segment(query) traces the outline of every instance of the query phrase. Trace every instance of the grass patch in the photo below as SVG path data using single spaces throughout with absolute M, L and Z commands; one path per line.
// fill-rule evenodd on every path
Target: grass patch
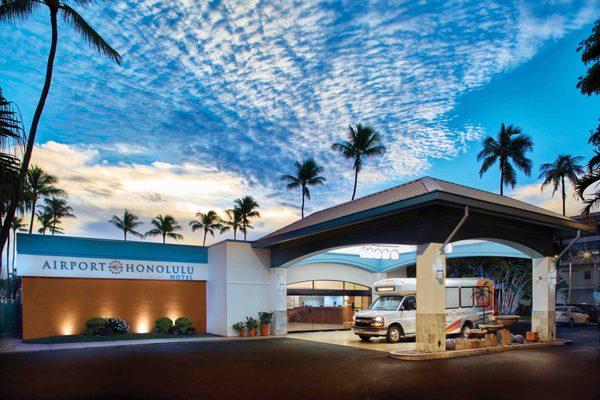
M 42 344 L 55 344 L 66 343 L 89 342 L 106 342 L 126 340 L 157 339 L 191 338 L 210 337 L 217 336 L 206 333 L 200 333 L 192 335 L 175 335 L 155 333 L 127 333 L 127 334 L 104 336 L 72 335 L 56 336 L 24 340 L 23 343 Z

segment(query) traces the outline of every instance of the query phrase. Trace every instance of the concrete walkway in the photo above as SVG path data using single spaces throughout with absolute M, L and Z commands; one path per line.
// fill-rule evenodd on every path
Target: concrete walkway
M 416 346 L 414 340 L 408 339 L 406 341 L 398 343 L 387 343 L 383 337 L 373 338 L 368 342 L 363 342 L 355 335 L 350 331 L 330 331 L 326 332 L 318 332 L 288 333 L 287 338 L 337 345 L 385 352 L 398 351 L 408 351 L 415 350 Z
M 281 338 L 281 336 L 231 337 L 221 337 L 215 336 L 213 337 L 179 338 L 148 339 L 96 342 L 80 342 L 68 343 L 46 344 L 24 343 L 18 338 L 0 338 L 0 354 L 5 353 L 33 352 L 42 351 L 95 348 L 133 346 L 156 344 L 175 343 L 217 342 L 241 341 L 262 340 L 266 340 L 276 338 Z

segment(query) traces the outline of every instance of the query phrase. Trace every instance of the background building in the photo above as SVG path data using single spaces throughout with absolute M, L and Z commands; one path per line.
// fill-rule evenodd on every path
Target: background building
M 566 304 L 569 300 L 569 268 L 571 265 L 571 296 L 570 303 L 594 303 L 593 293 L 600 291 L 600 212 L 590 214 L 590 218 L 596 226 L 596 231 L 592 233 L 582 232 L 581 237 L 573 246 L 567 255 L 560 260 L 558 266 L 558 272 L 559 278 L 557 292 L 557 303 Z M 559 241 L 559 246 L 562 250 L 571 242 L 573 238 L 567 238 Z M 573 219 L 582 221 L 582 217 L 574 216 Z M 596 303 L 600 300 L 596 297 Z

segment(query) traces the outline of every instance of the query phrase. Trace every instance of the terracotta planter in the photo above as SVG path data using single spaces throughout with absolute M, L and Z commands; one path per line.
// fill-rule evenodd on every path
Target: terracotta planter
M 270 332 L 270 324 L 261 324 L 260 327 L 260 332 L 261 336 L 268 336 Z
M 245 330 L 242 330 L 238 331 L 239 338 L 240 337 L 244 337 L 246 333 Z
M 248 336 L 252 337 L 255 336 L 256 332 L 256 328 L 249 328 L 248 331 Z

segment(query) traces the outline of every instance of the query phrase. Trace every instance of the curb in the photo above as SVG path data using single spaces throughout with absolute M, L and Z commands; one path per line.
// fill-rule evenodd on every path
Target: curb
M 572 343 L 572 340 L 566 340 L 558 339 L 552 342 L 542 342 L 521 344 L 483 348 L 459 350 L 448 351 L 433 353 L 421 353 L 414 351 L 406 351 L 396 350 L 389 353 L 390 357 L 396 359 L 406 361 L 426 361 L 433 360 L 457 358 L 499 353 L 511 351 L 522 350 L 535 349 L 548 347 L 561 346 Z
M 278 335 L 271 335 L 267 336 L 243 337 L 215 337 L 197 338 L 165 339 L 154 339 L 130 340 L 107 342 L 80 342 L 66 343 L 44 344 L 38 344 L 24 343 L 19 340 L 15 344 L 3 345 L 0 341 L 0 354 L 7 354 L 27 352 L 35 352 L 80 349 L 107 348 L 150 345 L 165 344 L 198 343 L 213 343 L 239 341 L 250 341 L 275 339 L 285 337 Z

